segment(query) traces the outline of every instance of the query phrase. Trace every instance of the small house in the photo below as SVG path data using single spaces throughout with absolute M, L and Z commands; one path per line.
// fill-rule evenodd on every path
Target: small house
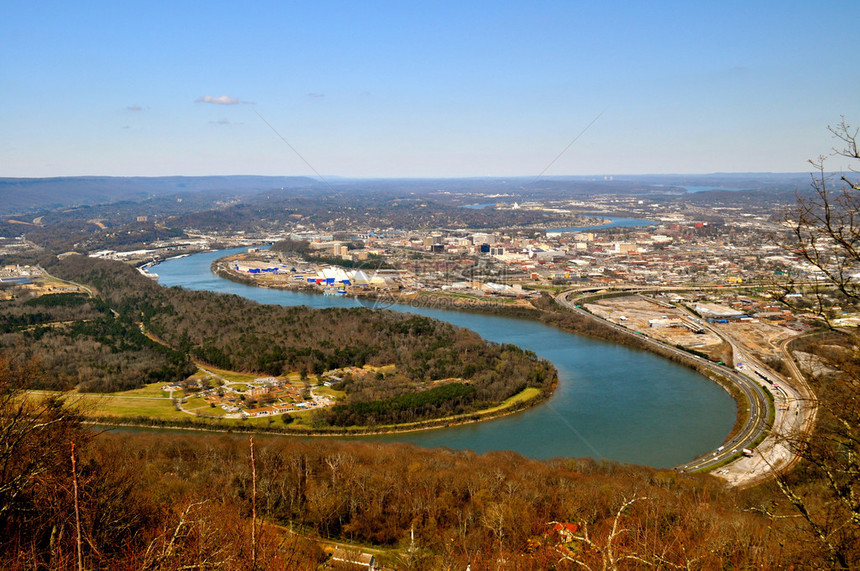
M 328 568 L 333 569 L 340 569 L 352 571 L 357 570 L 377 571 L 379 568 L 374 555 L 361 552 L 357 550 L 352 550 L 340 548 L 336 548 L 329 562 Z

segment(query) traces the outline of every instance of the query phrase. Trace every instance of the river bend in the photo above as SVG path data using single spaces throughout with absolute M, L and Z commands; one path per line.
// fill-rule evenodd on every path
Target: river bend
M 391 309 L 434 317 L 476 331 L 486 339 L 499 343 L 512 343 L 550 360 L 558 368 L 560 383 L 554 395 L 545 402 L 519 414 L 474 424 L 402 434 L 366 437 L 373 440 L 407 442 L 423 446 L 444 446 L 478 451 L 511 450 L 532 458 L 571 457 L 585 456 L 660 467 L 678 466 L 720 445 L 734 425 L 736 404 L 721 387 L 691 370 L 650 353 L 576 335 L 534 321 L 463 312 L 395 305 Z M 355 298 L 308 294 L 285 290 L 250 287 L 212 275 L 210 265 L 217 258 L 244 250 L 239 248 L 168 260 L 154 268 L 163 286 L 181 286 L 185 288 L 237 294 L 264 304 L 353 307 L 363 303 Z

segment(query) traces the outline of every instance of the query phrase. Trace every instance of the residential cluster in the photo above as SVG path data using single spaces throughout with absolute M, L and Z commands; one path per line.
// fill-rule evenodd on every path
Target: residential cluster
M 239 419 L 276 416 L 330 406 L 336 401 L 330 391 L 326 391 L 339 371 L 330 371 L 318 379 L 294 379 L 282 377 L 263 377 L 251 379 L 231 380 L 214 372 L 206 371 L 207 375 L 180 383 L 171 383 L 163 386 L 161 390 L 173 396 L 180 410 L 200 416 L 214 416 Z

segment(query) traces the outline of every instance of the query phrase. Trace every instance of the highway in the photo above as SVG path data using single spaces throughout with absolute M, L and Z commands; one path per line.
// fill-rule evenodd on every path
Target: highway
M 784 377 L 770 369 L 738 343 L 736 339 L 715 325 L 702 320 L 696 320 L 704 327 L 731 345 L 736 369 L 766 390 L 770 391 L 774 400 L 774 421 L 769 434 L 759 445 L 754 456 L 739 459 L 716 473 L 733 485 L 744 486 L 772 477 L 775 472 L 785 470 L 797 460 L 797 456 L 786 439 L 812 432 L 817 410 L 817 400 L 805 381 L 803 375 L 796 365 L 787 348 L 790 339 L 783 340 L 779 348 L 783 355 L 783 360 L 792 372 L 792 376 Z
M 563 294 L 608 292 L 619 293 L 623 292 L 634 293 L 657 292 L 671 292 L 694 291 L 724 289 L 730 289 L 734 290 L 743 289 L 754 289 L 773 286 L 768 283 L 752 283 L 727 285 L 724 283 L 710 283 L 712 284 L 700 283 L 696 284 L 690 283 L 691 284 L 660 285 L 604 284 L 597 285 L 591 284 L 566 290 Z M 794 285 L 813 285 L 815 283 L 799 282 Z
M 739 409 L 746 404 L 748 411 L 747 419 L 739 431 L 719 448 L 678 467 L 679 471 L 708 471 L 739 454 L 745 448 L 753 448 L 755 444 L 769 429 L 768 422 L 770 411 L 770 401 L 761 384 L 727 366 L 718 364 L 673 346 L 655 340 L 642 333 L 631 330 L 590 313 L 569 300 L 569 296 L 580 292 L 576 290 L 569 290 L 558 294 L 555 298 L 558 303 L 573 312 L 606 325 L 633 337 L 664 352 L 671 353 L 705 367 L 734 383 L 744 396 L 744 402 L 738 402 Z M 734 485 L 746 485 L 747 481 L 742 476 L 728 480 Z M 726 337 L 718 333 L 722 339 Z M 729 466 L 726 470 L 733 471 Z
M 784 355 L 783 359 L 792 371 L 792 376 L 784 377 L 771 370 L 727 335 L 720 335 L 732 344 L 736 363 L 742 363 L 741 369 L 753 379 L 772 392 L 775 406 L 775 414 L 773 426 L 769 435 L 758 447 L 755 457 L 740 459 L 717 475 L 736 485 L 746 485 L 772 477 L 774 473 L 788 468 L 798 459 L 788 439 L 811 433 L 814 426 L 817 409 L 817 401 L 805 382 L 803 376 L 788 353 L 786 346 L 789 340 L 782 341 L 781 348 Z

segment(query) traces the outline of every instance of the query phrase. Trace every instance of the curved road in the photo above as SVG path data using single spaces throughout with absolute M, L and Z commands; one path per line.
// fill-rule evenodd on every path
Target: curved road
M 731 346 L 736 369 L 743 372 L 751 380 L 772 393 L 774 404 L 774 422 L 770 433 L 757 448 L 755 456 L 738 459 L 716 474 L 734 485 L 745 486 L 773 477 L 775 472 L 786 470 L 798 459 L 789 439 L 806 436 L 812 432 L 817 411 L 817 400 L 806 382 L 802 373 L 796 365 L 787 348 L 790 339 L 783 340 L 779 348 L 783 355 L 783 360 L 792 372 L 792 376 L 784 377 L 770 369 L 731 336 L 712 323 L 696 319 L 699 323 Z
M 590 313 L 578 307 L 567 298 L 578 291 L 568 290 L 557 295 L 555 299 L 559 304 L 580 315 L 597 321 L 634 337 L 662 351 L 674 354 L 702 365 L 728 379 L 742 392 L 749 409 L 748 417 L 740 431 L 716 450 L 677 468 L 682 471 L 707 471 L 737 455 L 745 448 L 750 448 L 769 430 L 768 421 L 770 409 L 769 400 L 762 385 L 726 366 L 718 364 L 670 345 L 655 340 L 641 333 L 623 327 Z M 732 482 L 735 486 L 749 483 L 742 478 Z M 739 402 L 738 407 L 743 406 L 744 402 Z

